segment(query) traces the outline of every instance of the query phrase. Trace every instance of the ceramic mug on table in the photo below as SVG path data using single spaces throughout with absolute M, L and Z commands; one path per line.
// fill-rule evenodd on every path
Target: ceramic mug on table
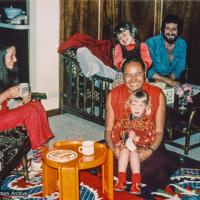
M 19 86 L 20 91 L 20 95 L 18 96 L 22 97 L 25 97 L 30 95 L 30 88 L 29 83 L 20 83 Z
M 81 146 L 79 146 L 78 150 L 80 150 L 78 151 L 84 155 L 89 156 L 94 154 L 94 141 L 83 141 Z

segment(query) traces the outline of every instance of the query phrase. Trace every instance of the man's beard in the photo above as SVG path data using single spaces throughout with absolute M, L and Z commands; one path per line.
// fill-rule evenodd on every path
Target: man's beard
M 170 44 L 174 44 L 176 40 L 178 37 L 177 35 L 173 34 L 169 34 L 165 35 L 164 33 L 164 38 L 166 41 L 167 42 Z

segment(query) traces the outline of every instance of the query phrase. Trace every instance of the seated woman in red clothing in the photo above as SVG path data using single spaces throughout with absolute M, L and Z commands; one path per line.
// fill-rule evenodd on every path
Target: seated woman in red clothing
M 37 101 L 31 101 L 31 96 L 22 97 L 21 100 L 15 101 L 14 105 L 10 106 L 10 101 L 16 99 L 20 99 L 20 92 L 18 75 L 16 63 L 17 62 L 16 53 L 16 49 L 14 45 L 8 43 L 4 44 L 1 41 L 0 46 L 0 131 L 13 128 L 17 126 L 25 126 L 27 130 L 31 143 L 32 148 L 34 153 L 33 158 L 31 165 L 32 165 L 32 169 L 36 171 L 41 170 L 41 163 L 42 165 L 41 156 L 41 146 L 47 143 L 49 139 L 53 137 L 53 134 L 49 126 L 48 121 L 45 110 L 41 103 Z
M 119 191 L 124 191 L 126 184 L 126 171 L 129 161 L 131 166 L 132 176 L 132 181 L 131 194 L 141 194 L 140 183 L 141 178 L 140 173 L 140 165 L 139 156 L 138 151 L 137 153 L 138 148 L 145 148 L 149 149 L 151 144 L 155 141 L 155 123 L 147 117 L 150 110 L 149 99 L 148 95 L 144 90 L 138 89 L 132 93 L 128 101 L 128 105 L 127 109 L 123 115 L 116 123 L 113 129 L 112 134 L 112 141 L 114 145 L 114 148 L 119 157 L 118 162 L 118 180 L 114 186 L 114 190 Z
M 146 68 L 145 64 L 141 60 L 135 59 L 126 60 L 123 64 L 122 69 L 124 80 L 124 84 L 119 85 L 111 90 L 107 97 L 106 104 L 106 117 L 105 138 L 107 145 L 113 152 L 116 158 L 116 163 L 113 168 L 117 171 L 117 160 L 119 156 L 114 147 L 112 140 L 112 133 L 113 129 L 118 121 L 123 115 L 125 111 L 125 103 L 133 92 L 138 89 L 141 89 L 147 92 L 150 100 L 151 110 L 149 117 L 155 124 L 155 138 L 154 142 L 150 146 L 150 148 L 143 148 L 138 150 L 139 155 L 140 165 L 141 178 L 142 182 L 152 186 L 158 186 L 160 187 L 170 182 L 170 176 L 179 165 L 175 164 L 176 159 L 171 160 L 171 153 L 167 152 L 164 147 L 163 142 L 164 129 L 166 112 L 166 104 L 165 97 L 163 93 L 160 88 L 151 85 L 145 82 Z M 127 177 L 130 181 L 131 171 Z

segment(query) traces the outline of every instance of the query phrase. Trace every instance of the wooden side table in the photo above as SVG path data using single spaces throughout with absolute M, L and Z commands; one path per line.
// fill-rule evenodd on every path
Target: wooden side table
M 108 199 L 113 199 L 113 154 L 111 150 L 107 148 L 105 144 L 95 143 L 95 151 L 94 155 L 90 156 L 85 156 L 78 152 L 78 147 L 81 146 L 82 141 L 70 141 L 66 140 L 66 141 L 55 142 L 52 149 L 43 149 L 42 155 L 43 159 L 43 196 L 49 195 L 58 189 L 60 194 L 59 199 L 62 200 L 79 200 L 79 171 L 82 170 L 93 168 L 100 166 L 102 167 L 102 191 Z M 77 158 L 73 160 L 62 163 L 49 160 L 46 156 L 49 152 L 56 149 L 72 150 L 77 153 Z

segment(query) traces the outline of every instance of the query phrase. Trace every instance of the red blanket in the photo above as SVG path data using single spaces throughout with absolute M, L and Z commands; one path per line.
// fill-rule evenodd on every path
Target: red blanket
M 66 49 L 73 47 L 79 48 L 80 47 L 87 47 L 92 53 L 94 55 L 100 59 L 104 64 L 111 67 L 113 66 L 112 59 L 112 44 L 110 40 L 99 40 L 92 38 L 92 37 L 85 34 L 80 33 L 76 33 L 73 35 L 69 36 L 69 37 L 65 42 L 61 43 L 59 47 L 58 52 L 62 54 Z

